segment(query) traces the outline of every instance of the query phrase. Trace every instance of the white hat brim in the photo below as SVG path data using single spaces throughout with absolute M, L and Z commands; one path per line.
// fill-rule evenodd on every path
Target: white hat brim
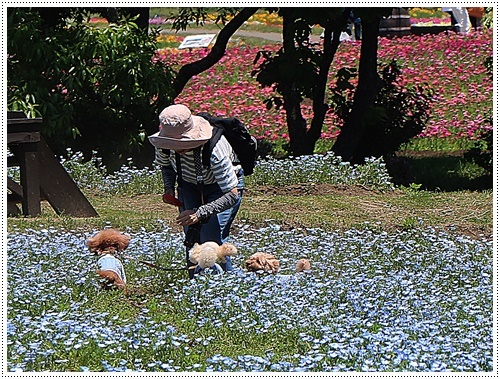
M 186 133 L 180 138 L 175 138 L 160 136 L 160 131 L 148 137 L 149 140 L 152 145 L 158 148 L 166 149 L 179 150 L 190 149 L 198 147 L 210 139 L 212 135 L 213 128 L 208 121 L 201 117 L 192 115 L 194 126 L 192 130 Z

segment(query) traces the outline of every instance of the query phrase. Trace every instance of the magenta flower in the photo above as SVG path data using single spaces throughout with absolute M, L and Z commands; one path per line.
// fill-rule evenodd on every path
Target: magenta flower
M 492 56 L 493 47 L 493 31 L 483 30 L 464 35 L 455 33 L 419 36 L 414 35 L 391 39 L 379 38 L 379 62 L 384 64 L 395 58 L 404 69 L 399 85 L 403 86 L 428 85 L 435 90 L 435 101 L 430 112 L 431 118 L 420 137 L 476 138 L 482 131 L 491 127 L 485 122 L 485 116 L 493 113 L 493 84 L 483 64 L 486 57 Z M 263 101 L 274 93 L 272 88 L 262 88 L 250 74 L 254 57 L 259 49 L 277 50 L 277 45 L 263 47 L 237 46 L 228 48 L 226 56 L 215 66 L 191 80 L 176 101 L 187 105 L 195 111 L 206 111 L 219 116 L 238 116 L 259 139 L 289 139 L 284 110 L 268 110 Z M 360 50 L 360 42 L 341 44 L 333 62 L 330 75 L 331 84 L 338 69 L 342 67 L 357 67 Z M 206 56 L 208 49 L 191 50 L 164 49 L 158 52 L 157 59 L 162 59 L 176 69 L 183 65 Z M 342 125 L 340 120 L 335 114 L 327 113 L 321 139 L 335 139 Z M 302 108 L 304 118 L 312 118 L 312 107 L 305 104 Z

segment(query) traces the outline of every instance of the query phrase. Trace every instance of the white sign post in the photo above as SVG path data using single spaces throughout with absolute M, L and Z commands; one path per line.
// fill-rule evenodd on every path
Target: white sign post
M 180 49 L 191 48 L 205 48 L 209 46 L 215 38 L 217 34 L 206 34 L 202 35 L 194 35 L 185 37 L 183 41 L 181 43 L 178 48 Z

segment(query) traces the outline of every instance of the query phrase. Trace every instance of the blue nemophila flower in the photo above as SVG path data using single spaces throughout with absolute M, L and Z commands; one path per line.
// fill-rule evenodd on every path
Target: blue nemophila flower
M 311 183 L 312 185 L 320 183 L 328 183 L 336 185 L 360 185 L 381 190 L 393 190 L 394 186 L 391 182 L 386 166 L 382 159 L 368 158 L 364 165 L 352 165 L 348 162 L 342 162 L 341 158 L 329 152 L 325 154 L 319 154 L 295 157 L 286 160 L 269 157 L 267 159 L 258 161 L 253 175 L 248 179 L 254 184 L 278 185 Z M 81 188 L 92 189 L 111 194 L 122 193 L 129 193 L 132 187 L 135 193 L 161 193 L 161 183 L 160 170 L 147 167 L 140 169 L 134 166 L 132 160 L 112 174 L 108 174 L 101 158 L 97 157 L 94 152 L 91 161 L 85 162 L 82 153 L 68 150 L 67 157 L 61 157 L 61 163 L 79 186 Z M 11 170 L 11 175 L 18 175 L 18 172 Z
M 321 183 L 328 182 L 336 184 L 342 184 L 341 180 L 351 175 L 352 167 L 348 164 L 342 166 L 340 158 L 336 157 L 333 154 L 329 153 L 325 155 L 317 155 L 297 157 L 286 160 L 278 160 L 271 158 L 258 162 L 254 176 L 251 178 L 257 183 L 265 182 L 267 184 L 273 184 L 280 185 L 296 183 Z
M 9 371 L 27 371 L 65 367 L 72 351 L 96 350 L 103 360 L 92 364 L 104 371 L 178 371 L 182 370 L 239 371 L 492 371 L 493 341 L 492 243 L 439 232 L 431 228 L 394 233 L 357 230 L 330 232 L 310 228 L 285 232 L 270 219 L 270 226 L 255 230 L 245 227 L 232 239 L 241 253 L 232 260 L 237 271 L 220 277 L 207 276 L 195 280 L 177 279 L 163 283 L 164 296 L 154 297 L 155 302 L 166 307 L 181 303 L 187 320 L 194 319 L 202 334 L 185 335 L 164 321 L 157 321 L 155 312 L 144 306 L 137 316 L 125 319 L 110 311 L 99 313 L 88 311 L 100 290 L 94 283 L 92 260 L 84 245 L 87 235 L 48 228 L 9 234 L 8 241 L 7 353 Z M 213 326 L 235 332 L 277 336 L 291 330 L 308 348 L 291 356 L 214 355 L 202 362 L 188 362 L 183 359 L 198 354 L 198 349 L 209 349 L 218 336 L 210 331 Z M 150 261 L 164 259 L 176 265 L 182 265 L 182 235 L 170 231 L 148 232 L 142 230 L 133 234 L 128 254 Z M 257 276 L 241 269 L 245 258 L 258 250 L 273 253 L 281 260 L 283 274 L 292 273 L 297 258 L 306 256 L 313 264 L 312 273 L 288 282 L 274 276 Z M 141 269 L 131 260 L 124 263 L 131 273 L 129 281 L 138 287 L 153 283 L 159 275 L 155 270 Z M 64 270 L 73 274 L 64 278 L 54 273 Z M 90 364 L 76 366 L 86 372 Z M 47 366 L 57 360 L 57 366 Z

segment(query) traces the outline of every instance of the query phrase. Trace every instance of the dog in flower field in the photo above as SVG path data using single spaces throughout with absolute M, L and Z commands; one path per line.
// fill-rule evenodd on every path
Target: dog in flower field
M 257 252 L 249 257 L 245 262 L 245 266 L 248 271 L 255 272 L 259 272 L 271 274 L 276 274 L 279 270 L 280 266 L 280 262 L 274 255 L 260 252 Z
M 311 264 L 309 260 L 305 258 L 300 258 L 296 265 L 296 271 L 297 273 L 302 272 L 306 272 L 311 271 Z
M 237 255 L 237 250 L 236 246 L 230 243 L 224 243 L 221 245 L 213 241 L 209 241 L 201 244 L 196 243 L 189 252 L 189 258 L 191 262 L 197 264 L 189 269 L 194 269 L 196 273 L 203 271 L 203 270 L 211 268 L 219 274 L 223 274 L 223 270 L 219 263 L 226 263 L 226 257 Z
M 249 271 L 258 273 L 275 274 L 278 280 L 287 281 L 296 281 L 297 277 L 297 274 L 311 272 L 311 264 L 309 260 L 305 258 L 299 259 L 295 267 L 296 274 L 291 275 L 287 274 L 278 274 L 280 267 L 280 262 L 274 255 L 260 252 L 257 252 L 249 257 L 245 262 L 245 268 Z
M 130 236 L 125 235 L 114 229 L 106 229 L 99 232 L 95 235 L 87 240 L 87 246 L 92 253 L 100 256 L 97 262 L 98 268 L 96 272 L 102 280 L 103 287 L 107 289 L 116 288 L 126 291 L 126 277 L 123 265 L 121 261 L 115 256 L 122 252 L 128 247 L 130 240 Z

